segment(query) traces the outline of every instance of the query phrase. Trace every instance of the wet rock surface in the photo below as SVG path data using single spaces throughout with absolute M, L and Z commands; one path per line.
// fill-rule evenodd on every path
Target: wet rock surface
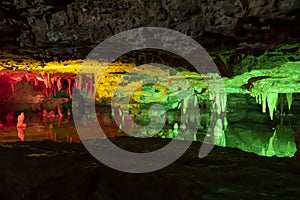
M 0 156 L 1 160 L 0 171 L 0 181 L 1 185 L 0 192 L 1 199 L 155 199 L 190 199 L 195 198 L 210 199 L 297 199 L 300 193 L 299 158 L 272 158 L 261 157 L 234 149 L 228 148 L 215 147 L 211 153 L 202 160 L 197 157 L 201 143 L 193 143 L 187 152 L 178 161 L 163 169 L 155 172 L 143 174 L 128 174 L 111 169 L 94 159 L 85 149 L 82 144 L 75 144 L 57 143 L 49 141 L 31 142 L 2 143 L 0 147 Z M 150 152 L 167 144 L 170 140 L 154 139 L 138 139 L 122 137 L 111 140 L 122 148 L 136 152 Z

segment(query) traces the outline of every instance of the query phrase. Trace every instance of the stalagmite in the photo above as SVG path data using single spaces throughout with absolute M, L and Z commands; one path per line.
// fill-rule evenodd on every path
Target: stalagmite
M 293 93 L 286 93 L 287 100 L 288 104 L 288 108 L 290 111 L 292 103 L 293 99 Z

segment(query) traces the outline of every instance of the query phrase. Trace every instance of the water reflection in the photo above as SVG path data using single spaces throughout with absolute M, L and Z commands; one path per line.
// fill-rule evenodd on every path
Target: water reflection
M 228 129 L 225 132 L 226 142 L 226 146 L 229 147 L 238 148 L 244 151 L 254 153 L 263 156 L 293 157 L 297 150 L 296 144 L 294 139 L 295 137 L 295 132 L 293 126 L 289 122 L 285 122 L 281 119 L 277 123 L 277 125 L 242 122 L 230 125 Z
M 8 112 L 6 116 L 6 121 L 1 122 L 2 126 L 0 126 L 0 141 L 3 142 L 28 141 L 32 141 L 51 140 L 59 142 L 80 142 L 80 138 L 78 136 L 72 120 L 69 115 L 64 116 L 56 115 L 52 112 L 43 111 L 43 112 L 39 114 L 35 113 L 25 112 L 25 114 L 17 114 L 12 112 Z M 15 115 L 19 116 L 16 118 L 14 118 Z M 26 121 L 26 126 L 24 125 Z
M 25 135 L 24 130 L 27 128 L 23 128 L 17 127 L 17 134 L 18 138 L 22 141 L 25 141 Z
M 263 156 L 293 157 L 297 150 L 295 139 L 295 131 L 298 128 L 292 118 L 281 116 L 277 120 L 273 120 L 272 123 L 253 123 L 253 121 L 242 120 L 237 123 L 229 123 L 227 130 L 217 131 L 221 134 L 215 136 L 215 145 L 222 146 L 237 148 L 247 152 L 251 152 Z M 40 114 L 32 113 L 25 113 L 25 121 L 28 127 L 16 127 L 17 118 L 18 114 L 9 112 L 6 116 L 6 121 L 2 121 L 2 127 L 0 124 L 0 142 L 30 141 L 52 140 L 59 142 L 67 142 L 71 143 L 80 141 L 70 113 L 64 113 L 64 116 L 54 115 L 50 112 L 44 111 Z M 87 124 L 99 122 L 106 135 L 102 138 L 113 138 L 119 136 L 125 135 L 118 127 L 113 120 L 110 107 L 101 107 L 97 109 L 97 116 L 93 116 L 86 112 L 82 117 L 82 122 Z M 180 123 L 176 112 L 172 111 L 167 117 L 168 121 L 164 128 L 154 137 L 169 138 L 174 138 L 178 133 L 180 127 Z M 202 115 L 198 132 L 193 139 L 196 141 L 202 141 L 207 131 L 206 121 Z M 87 130 L 85 138 L 90 139 L 91 136 Z
M 290 124 L 287 125 L 282 122 L 284 121 L 281 121 L 275 128 L 274 132 L 272 136 L 269 140 L 269 142 L 267 146 L 267 149 L 263 148 L 261 154 L 261 155 L 268 156 L 273 156 L 275 155 L 280 157 L 285 156 L 293 157 L 297 150 L 296 145 L 294 141 L 294 137 L 295 133 Z

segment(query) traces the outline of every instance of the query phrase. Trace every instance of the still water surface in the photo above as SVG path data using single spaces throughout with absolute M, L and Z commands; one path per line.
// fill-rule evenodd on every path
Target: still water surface
M 228 128 L 224 133 L 224 137 L 221 144 L 216 142 L 216 145 L 237 148 L 247 152 L 251 152 L 263 156 L 293 157 L 296 151 L 295 133 L 293 124 L 290 124 L 290 120 L 280 118 L 270 123 L 255 123 L 248 120 L 240 121 L 236 123 L 229 124 Z M 14 113 L 14 119 L 4 120 L 0 129 L 0 142 L 33 141 L 52 140 L 58 142 L 70 142 L 68 143 L 80 142 L 80 138 L 76 130 L 72 117 L 66 115 L 61 118 L 57 116 L 53 118 L 43 116 L 40 114 L 27 112 L 25 121 L 28 127 L 24 128 L 17 128 L 16 126 L 18 113 Z M 114 122 L 112 118 L 110 107 L 102 107 L 97 109 L 97 118 L 107 137 L 111 138 L 125 135 Z M 176 131 L 172 126 L 166 126 L 157 137 L 167 138 L 169 130 Z M 205 133 L 203 131 L 199 131 L 195 140 L 202 141 Z M 260 117 L 258 113 L 256 117 Z

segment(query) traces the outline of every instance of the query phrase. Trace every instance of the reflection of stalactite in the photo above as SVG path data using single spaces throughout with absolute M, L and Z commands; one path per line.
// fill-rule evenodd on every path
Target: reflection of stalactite
M 25 141 L 25 135 L 24 130 L 26 129 L 22 128 L 17 128 L 18 137 L 21 141 Z
M 284 124 L 283 118 L 280 118 L 280 123 L 276 126 L 273 134 L 269 141 L 266 151 L 263 152 L 265 156 L 273 156 L 275 155 L 280 157 L 284 156 L 293 157 L 297 149 L 296 150 L 296 145 L 293 139 L 294 137 L 294 131 L 289 123 L 288 125 Z

